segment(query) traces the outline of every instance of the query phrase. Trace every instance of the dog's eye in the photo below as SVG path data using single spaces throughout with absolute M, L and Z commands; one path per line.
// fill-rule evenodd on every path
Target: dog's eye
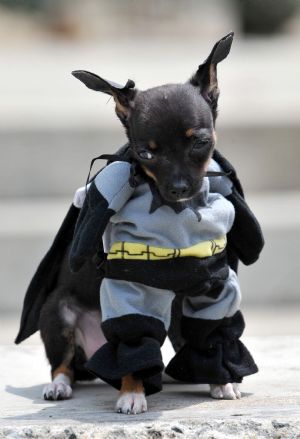
M 194 150 L 198 150 L 211 143 L 211 139 L 207 138 L 200 138 L 202 139 L 197 139 L 194 143 L 192 149 Z
M 148 151 L 142 151 L 138 152 L 139 157 L 144 160 L 150 160 L 154 158 L 154 155 Z

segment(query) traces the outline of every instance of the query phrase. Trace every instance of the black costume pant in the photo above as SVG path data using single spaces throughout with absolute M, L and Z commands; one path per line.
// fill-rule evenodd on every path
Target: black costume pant
M 105 278 L 102 283 L 100 296 L 103 322 L 102 328 L 108 343 L 101 347 L 88 362 L 85 366 L 93 373 L 116 388 L 120 390 L 122 377 L 129 373 L 143 380 L 146 395 L 160 391 L 162 387 L 161 374 L 164 368 L 160 348 L 166 337 L 170 321 L 171 305 L 175 295 L 173 291 L 149 286 L 139 283 Z M 224 384 L 230 382 L 241 382 L 244 376 L 257 372 L 257 368 L 249 352 L 239 339 L 244 329 L 244 320 L 239 309 L 241 297 L 239 287 L 235 273 L 229 269 L 226 281 L 218 282 L 207 293 L 190 296 L 185 295 L 183 299 L 183 314 L 181 322 L 181 331 L 186 343 L 176 354 L 167 366 L 165 372 L 174 378 L 185 382 L 198 383 Z

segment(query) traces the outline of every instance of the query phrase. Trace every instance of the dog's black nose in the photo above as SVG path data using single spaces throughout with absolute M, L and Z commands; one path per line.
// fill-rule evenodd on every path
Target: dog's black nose
M 172 184 L 169 188 L 169 193 L 172 198 L 181 199 L 179 198 L 184 198 L 188 195 L 189 189 L 189 187 L 187 183 L 182 181 L 178 181 L 178 182 Z

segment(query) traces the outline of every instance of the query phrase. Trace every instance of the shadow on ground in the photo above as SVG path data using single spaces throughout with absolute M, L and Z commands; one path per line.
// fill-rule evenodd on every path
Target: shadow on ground
M 114 407 L 118 394 L 112 387 L 100 382 L 93 383 L 78 383 L 74 386 L 72 399 L 61 401 L 45 401 L 42 397 L 42 393 L 44 385 L 36 385 L 25 387 L 16 387 L 9 385 L 6 386 L 5 391 L 10 394 L 31 400 L 32 404 L 38 407 L 38 411 L 33 410 L 29 412 L 13 416 L 3 417 L 4 420 L 42 421 L 63 420 L 67 419 L 82 422 L 103 422 L 103 416 L 106 421 L 112 420 L 121 422 L 130 420 L 141 421 L 154 420 L 160 418 L 162 412 L 170 411 L 185 408 L 194 407 L 201 408 L 201 404 L 205 404 L 206 409 L 211 405 L 212 409 L 216 402 L 209 395 L 209 390 L 208 386 L 202 385 L 190 385 L 184 384 L 184 388 L 180 389 L 181 384 L 176 383 L 165 385 L 163 392 L 151 396 L 147 398 L 148 404 L 148 412 L 144 414 L 133 416 L 114 413 Z M 252 394 L 244 393 L 243 398 Z

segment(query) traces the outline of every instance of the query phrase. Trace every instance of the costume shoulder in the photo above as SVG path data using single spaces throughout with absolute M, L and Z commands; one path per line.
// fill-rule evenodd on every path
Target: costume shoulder
M 239 258 L 245 265 L 249 265 L 253 263 L 257 260 L 264 245 L 264 240 L 261 228 L 258 221 L 246 202 L 244 196 L 244 192 L 240 181 L 234 168 L 230 162 L 221 155 L 219 151 L 214 151 L 213 159 L 228 176 L 222 177 L 215 183 L 218 187 L 217 192 L 222 193 L 234 205 L 235 211 L 235 219 L 232 227 L 228 235 L 228 252 L 229 262 L 233 269 L 237 270 L 237 264 Z M 214 187 L 213 181 L 211 187 Z
M 130 182 L 131 170 L 131 164 L 123 161 L 115 161 L 103 169 L 92 182 L 88 191 L 76 225 L 73 242 L 71 247 L 69 260 L 71 270 L 75 272 L 79 270 L 85 261 L 95 255 L 102 244 L 102 236 L 109 220 L 111 216 L 121 209 L 133 193 L 134 189 Z
M 50 248 L 40 263 L 29 285 L 24 299 L 19 332 L 15 340 L 16 345 L 20 343 L 38 330 L 38 322 L 41 309 L 49 294 L 55 287 L 60 270 L 61 265 L 65 254 L 72 240 L 75 226 L 80 210 L 72 204 L 68 211 L 58 232 Z

